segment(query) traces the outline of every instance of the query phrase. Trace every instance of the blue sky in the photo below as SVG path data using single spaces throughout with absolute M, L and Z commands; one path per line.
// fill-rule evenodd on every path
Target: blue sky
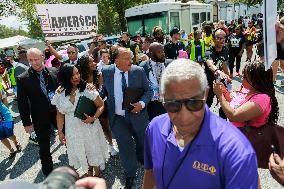
M 0 24 L 3 25 L 7 25 L 5 26 L 17 29 L 21 27 L 21 29 L 22 29 L 26 31 L 28 31 L 27 24 L 27 22 L 20 21 L 18 17 L 14 16 L 10 16 L 8 17 L 1 17 L 0 20 Z

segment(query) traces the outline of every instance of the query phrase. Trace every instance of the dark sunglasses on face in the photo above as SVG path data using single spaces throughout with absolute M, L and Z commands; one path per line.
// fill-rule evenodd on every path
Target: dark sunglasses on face
M 163 105 L 167 112 L 174 113 L 176 113 L 180 111 L 182 107 L 184 104 L 188 111 L 195 112 L 199 111 L 203 108 L 205 103 L 205 99 L 184 99 L 182 100 L 165 100 L 163 103 Z
M 216 36 L 216 39 L 220 41 L 223 40 L 225 40 L 225 37 Z
M 73 51 L 69 51 L 69 52 L 66 53 L 68 54 L 73 54 L 77 53 Z

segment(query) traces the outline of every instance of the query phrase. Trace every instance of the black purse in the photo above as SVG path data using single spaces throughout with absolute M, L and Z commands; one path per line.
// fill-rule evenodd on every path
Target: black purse
M 248 139 L 251 143 L 256 153 L 258 162 L 258 166 L 259 168 L 268 169 L 268 166 L 269 158 L 272 152 L 272 150 L 271 146 L 273 145 L 276 149 L 276 153 L 282 158 L 284 158 L 284 127 L 274 124 L 270 124 L 268 123 L 258 128 L 250 126 L 246 126 L 238 129 L 242 130 L 241 131 Z

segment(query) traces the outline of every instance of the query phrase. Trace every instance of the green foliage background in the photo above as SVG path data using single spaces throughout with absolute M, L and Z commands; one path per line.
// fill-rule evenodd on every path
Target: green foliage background
M 99 33 L 107 34 L 118 33 L 122 31 L 126 31 L 126 21 L 124 16 L 125 10 L 129 8 L 134 6 L 153 2 L 157 2 L 159 0 L 1 0 L 0 5 L 0 16 L 18 15 L 22 20 L 27 20 L 29 30 L 28 35 L 33 38 L 43 38 L 43 36 L 40 25 L 36 17 L 36 12 L 33 4 L 44 4 L 67 3 L 74 3 L 78 4 L 91 3 L 98 4 L 99 12 Z M 257 4 L 262 2 L 262 0 L 229 0 L 232 2 L 247 3 L 245 4 L 252 5 Z M 278 8 L 280 9 L 284 8 L 284 0 L 278 0 Z M 183 2 L 187 2 L 189 0 L 183 0 Z M 204 0 L 199 1 L 204 2 Z

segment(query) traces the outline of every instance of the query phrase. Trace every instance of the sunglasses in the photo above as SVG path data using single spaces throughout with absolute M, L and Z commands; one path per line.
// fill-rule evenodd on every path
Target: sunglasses
M 66 53 L 68 54 L 75 54 L 77 52 L 71 51 L 69 52 Z
M 220 40 L 225 40 L 225 37 L 222 37 L 216 36 L 216 40 L 222 41 Z
M 199 111 L 203 108 L 205 103 L 205 99 L 184 99 L 182 100 L 171 100 L 167 101 L 167 100 L 163 102 L 163 105 L 167 112 L 174 113 L 176 113 L 180 111 L 182 107 L 183 103 L 187 109 L 188 110 L 192 112 L 196 112 Z

